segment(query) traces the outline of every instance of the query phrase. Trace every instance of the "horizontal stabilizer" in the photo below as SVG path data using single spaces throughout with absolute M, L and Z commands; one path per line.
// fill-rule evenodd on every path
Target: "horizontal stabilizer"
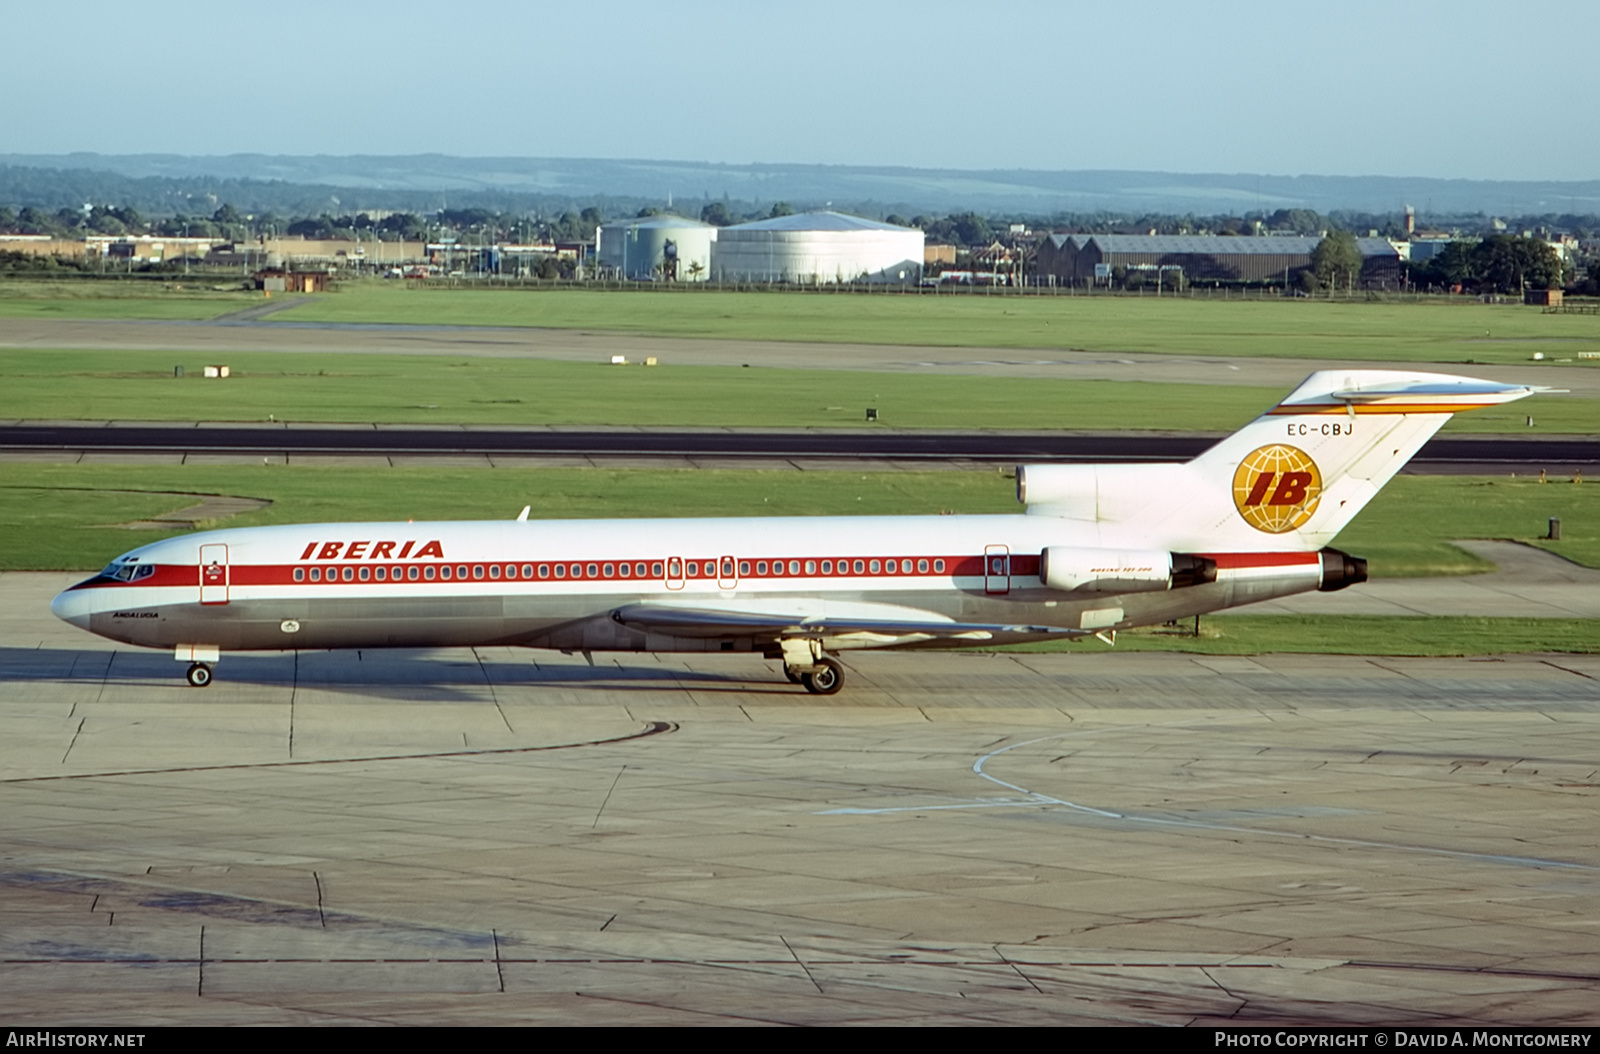
M 1270 412 L 1269 416 L 1336 413 L 1355 414 L 1449 414 L 1502 404 L 1552 389 L 1526 385 L 1511 385 L 1452 375 L 1373 370 L 1324 371 L 1314 374 Z

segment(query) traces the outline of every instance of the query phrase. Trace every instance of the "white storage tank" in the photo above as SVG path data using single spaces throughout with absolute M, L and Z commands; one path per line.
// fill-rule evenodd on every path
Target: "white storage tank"
M 718 282 L 781 282 L 807 284 L 866 282 L 916 284 L 921 278 L 925 237 L 922 231 L 829 211 L 820 211 L 780 217 L 722 228 L 712 249 L 711 277 Z
M 623 277 L 634 280 L 706 281 L 710 277 L 711 247 L 718 235 L 718 228 L 699 221 L 673 215 L 657 215 L 649 217 L 604 224 L 599 231 L 598 257 L 602 267 L 612 268 Z

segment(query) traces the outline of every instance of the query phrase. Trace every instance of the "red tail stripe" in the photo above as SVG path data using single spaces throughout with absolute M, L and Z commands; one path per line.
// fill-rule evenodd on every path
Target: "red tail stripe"
M 1316 552 L 1263 552 L 1261 553 L 1212 553 L 1198 554 L 1214 561 L 1219 569 L 1228 569 L 1270 567 L 1278 566 L 1293 567 L 1318 564 L 1320 560 L 1320 554 Z

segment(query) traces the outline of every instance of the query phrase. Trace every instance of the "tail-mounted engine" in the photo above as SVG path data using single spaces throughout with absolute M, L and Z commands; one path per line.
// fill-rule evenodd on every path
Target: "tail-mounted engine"
M 1200 556 L 1162 551 L 1132 551 L 1068 547 L 1048 547 L 1041 554 L 1040 577 L 1048 587 L 1065 591 L 1116 593 L 1162 591 L 1213 582 L 1218 576 L 1215 561 Z

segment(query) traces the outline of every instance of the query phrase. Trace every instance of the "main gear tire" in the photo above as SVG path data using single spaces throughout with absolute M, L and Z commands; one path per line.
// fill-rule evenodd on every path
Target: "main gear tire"
M 213 679 L 213 675 L 210 667 L 203 663 L 194 663 L 187 669 L 186 678 L 191 686 L 203 688 L 210 685 Z
M 825 658 L 818 661 L 812 672 L 801 674 L 801 682 L 808 692 L 819 695 L 832 695 L 840 691 L 844 681 L 842 668 L 837 661 Z

